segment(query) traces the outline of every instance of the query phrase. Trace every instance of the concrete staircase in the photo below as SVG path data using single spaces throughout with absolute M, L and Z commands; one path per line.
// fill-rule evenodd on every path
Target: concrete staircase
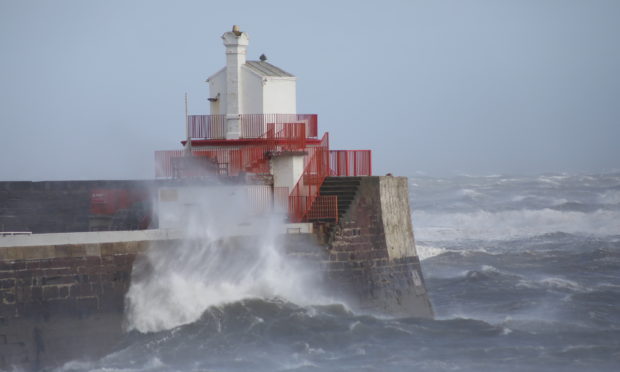
M 341 219 L 343 215 L 347 212 L 356 194 L 361 181 L 361 177 L 327 177 L 320 188 L 320 195 L 336 195 L 338 199 L 338 218 Z

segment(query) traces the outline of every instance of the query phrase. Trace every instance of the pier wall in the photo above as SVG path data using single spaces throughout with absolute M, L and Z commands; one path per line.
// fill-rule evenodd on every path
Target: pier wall
M 40 234 L 29 236 L 0 237 L 0 370 L 18 366 L 31 370 L 60 365 L 66 361 L 87 356 L 94 357 L 110 352 L 123 336 L 124 298 L 130 284 L 135 261 L 145 250 L 153 248 L 175 249 L 181 237 L 162 230 L 95 232 L 71 234 Z M 356 310 L 395 316 L 433 317 L 433 313 L 426 292 L 419 260 L 416 253 L 409 209 L 407 179 L 398 177 L 362 177 L 350 206 L 337 224 L 327 224 L 315 234 L 299 226 L 285 231 L 297 233 L 283 234 L 281 244 L 288 254 L 315 264 L 323 272 L 326 286 Z M 238 239 L 253 239 L 248 233 Z
M 136 254 L 145 250 L 150 242 L 144 241 L 129 242 L 52 245 L 25 247 L 0 247 L 0 369 L 8 369 L 12 366 L 19 366 L 34 370 L 85 355 L 96 355 L 102 350 L 109 350 L 118 340 L 121 334 L 124 295 L 128 289 L 132 267 Z
M 337 282 L 342 293 L 357 308 L 371 312 L 395 316 L 412 316 L 428 318 L 433 317 L 433 311 L 426 292 L 419 259 L 416 253 L 409 206 L 409 198 L 407 177 L 362 177 L 356 195 L 347 211 L 330 233 L 328 246 L 329 252 L 329 268 L 328 273 L 331 282 Z
M 97 231 L 151 229 L 158 228 L 156 193 L 160 187 L 190 186 L 194 185 L 203 186 L 213 184 L 224 184 L 216 179 L 159 179 L 157 180 L 99 180 L 77 181 L 0 181 L 0 232 L 30 232 L 34 234 Z M 93 192 L 104 190 L 104 200 L 107 204 L 99 205 L 99 210 L 93 210 Z
M 47 233 L 80 232 L 90 231 L 91 197 L 93 190 L 102 189 L 130 190 L 146 195 L 157 185 L 159 181 L 149 180 L 95 180 L 91 181 L 43 181 L 39 182 L 23 181 L 12 181 L 0 182 L 0 231 L 26 231 L 34 233 Z M 128 229 L 129 226 L 121 226 L 126 221 L 122 221 L 119 230 Z

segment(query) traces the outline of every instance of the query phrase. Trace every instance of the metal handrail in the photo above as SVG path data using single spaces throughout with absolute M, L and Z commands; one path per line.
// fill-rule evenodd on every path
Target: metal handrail
M 239 114 L 240 126 L 240 139 L 255 139 L 266 138 L 265 136 L 269 131 L 269 126 L 282 127 L 286 124 L 305 124 L 305 138 L 316 138 L 318 135 L 318 118 L 316 114 Z M 190 138 L 195 139 L 225 139 L 226 131 L 226 115 L 188 115 L 187 120 L 187 124 Z M 280 129 L 276 128 L 276 132 Z

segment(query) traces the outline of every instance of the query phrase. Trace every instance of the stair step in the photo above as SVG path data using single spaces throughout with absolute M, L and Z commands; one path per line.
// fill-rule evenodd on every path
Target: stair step
M 329 181 L 327 180 L 323 182 L 327 185 L 349 185 L 358 184 L 362 181 L 358 180 L 352 180 L 334 181 Z
M 340 218 L 347 212 L 356 196 L 361 181 L 361 177 L 327 177 L 324 181 L 320 189 L 320 195 L 336 195 L 338 199 L 337 207 L 338 205 L 338 218 Z
M 339 199 L 342 198 L 346 199 L 349 198 L 353 199 L 354 198 L 356 194 L 354 193 L 348 193 L 346 194 L 340 193 L 326 192 L 328 193 L 320 192 L 320 195 L 329 196 L 335 196 L 339 198 Z
M 354 186 L 344 189 L 325 188 L 321 187 L 320 189 L 322 194 L 355 194 L 357 190 L 358 186 Z

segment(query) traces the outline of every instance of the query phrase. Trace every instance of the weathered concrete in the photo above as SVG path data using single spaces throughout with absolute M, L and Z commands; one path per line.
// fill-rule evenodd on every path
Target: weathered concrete
M 124 242 L 170 240 L 181 239 L 183 235 L 181 231 L 170 229 L 154 229 L 152 230 L 118 231 L 40 234 L 0 236 L 0 247 L 6 247 L 7 249 L 0 251 L 0 260 L 5 259 L 11 260 L 41 258 L 51 258 L 56 257 L 54 250 L 47 251 L 45 247 L 66 245 L 90 247 L 97 243 L 107 243 Z M 277 234 L 310 234 L 314 231 L 311 223 L 288 223 L 282 225 L 279 230 L 273 230 Z M 249 224 L 237 225 L 231 231 L 233 236 L 249 236 L 259 234 L 263 227 Z M 26 247 L 18 249 L 18 247 Z
M 395 316 L 410 316 L 432 318 L 433 312 L 425 287 L 419 259 L 415 253 L 415 249 L 408 200 L 407 179 L 403 177 L 362 177 L 357 193 L 348 210 L 332 229 L 328 238 L 329 264 L 327 271 L 330 282 L 337 283 L 342 295 L 349 299 L 353 306 L 366 311 Z
M 379 177 L 381 214 L 383 227 L 389 258 L 394 259 L 417 256 L 414 240 L 412 222 L 409 205 L 408 179 L 404 177 Z

